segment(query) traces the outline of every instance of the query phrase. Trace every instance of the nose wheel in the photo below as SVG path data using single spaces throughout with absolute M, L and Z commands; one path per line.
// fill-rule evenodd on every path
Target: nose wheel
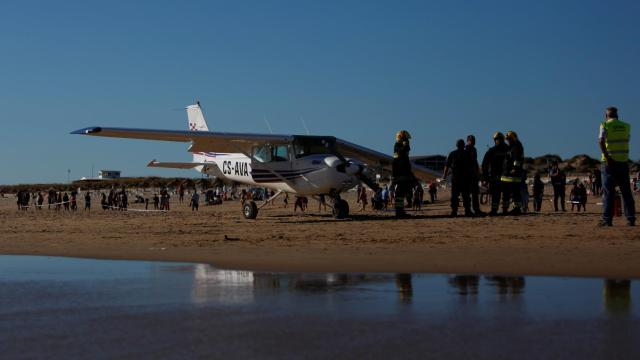
M 255 202 L 253 201 L 248 201 L 243 204 L 242 210 L 243 214 L 246 219 L 255 219 L 257 216 L 258 212 L 258 208 Z
M 336 199 L 336 200 L 333 205 L 333 211 L 332 211 L 334 218 L 338 219 L 342 219 L 347 217 L 349 214 L 349 206 L 348 202 L 342 199 Z

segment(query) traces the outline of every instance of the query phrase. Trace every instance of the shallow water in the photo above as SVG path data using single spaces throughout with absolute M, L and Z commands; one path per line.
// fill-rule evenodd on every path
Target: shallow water
M 27 256 L 0 256 L 0 355 L 3 359 L 24 358 L 302 358 L 456 358 L 609 358 L 638 359 L 640 334 L 640 286 L 637 281 L 572 278 L 413 274 L 297 274 L 221 270 L 202 264 L 94 260 Z

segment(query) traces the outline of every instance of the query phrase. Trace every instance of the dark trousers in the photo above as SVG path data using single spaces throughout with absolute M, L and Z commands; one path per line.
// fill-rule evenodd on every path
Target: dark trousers
M 491 196 L 491 211 L 495 213 L 498 211 L 500 205 L 500 201 L 504 194 L 503 188 L 506 189 L 506 186 L 503 186 L 502 182 L 498 179 L 493 181 L 489 184 Z M 508 208 L 508 202 L 505 207 Z
M 510 201 L 513 201 L 515 207 L 520 208 L 522 204 L 522 199 L 521 182 L 502 182 L 503 190 L 503 211 L 505 212 L 509 209 Z
M 534 211 L 538 211 L 537 212 L 541 211 L 541 207 L 543 199 L 543 194 L 541 193 L 537 194 L 534 194 Z
M 615 187 L 619 186 L 624 205 L 624 214 L 628 221 L 635 223 L 635 204 L 630 185 L 629 168 L 627 163 L 612 161 L 610 165 L 603 164 L 601 168 L 603 185 L 603 212 L 602 219 L 608 223 L 612 223 L 615 197 Z
M 470 185 L 470 191 L 471 201 L 472 207 L 474 212 L 478 214 L 481 213 L 479 197 L 480 188 L 479 187 L 478 179 L 472 179 Z
M 470 197 L 469 184 L 465 181 L 458 181 L 454 180 L 452 183 L 451 192 L 451 204 L 452 214 L 456 214 L 459 206 L 459 199 L 462 195 L 463 204 L 465 211 L 465 215 L 471 215 L 470 205 Z
M 396 213 L 404 213 L 405 198 L 408 194 L 410 185 L 409 181 L 399 180 L 395 182 L 395 202 L 394 206 L 395 206 Z
M 560 199 L 561 207 L 562 211 L 565 211 L 565 186 L 561 185 L 557 185 L 555 184 L 553 185 L 554 195 L 554 207 L 555 211 L 559 211 L 558 202 Z

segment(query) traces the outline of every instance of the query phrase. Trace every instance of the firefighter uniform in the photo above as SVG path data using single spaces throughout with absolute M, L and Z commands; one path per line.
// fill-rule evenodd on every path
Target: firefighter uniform
M 519 215 L 521 212 L 522 201 L 521 196 L 521 185 L 523 178 L 524 149 L 515 132 L 510 131 L 506 133 L 506 138 L 509 143 L 508 149 L 503 168 L 503 174 L 501 178 L 502 186 L 505 187 L 503 203 L 503 210 L 508 209 L 510 200 L 513 200 L 514 208 L 510 213 L 514 215 Z
M 409 133 L 405 130 L 401 130 L 396 135 L 396 142 L 394 146 L 394 158 L 392 164 L 392 171 L 393 185 L 395 188 L 395 210 L 397 218 L 407 216 L 404 210 L 405 198 L 409 190 L 416 180 L 411 170 L 411 163 L 409 157 L 410 146 L 409 141 L 411 137 Z
M 503 189 L 501 178 L 503 174 L 503 169 L 505 161 L 509 148 L 504 139 L 504 135 L 500 132 L 496 132 L 493 137 L 495 145 L 486 152 L 482 161 L 482 173 L 483 181 L 489 184 L 489 189 L 491 196 L 491 210 L 490 215 L 497 215 Z M 502 209 L 505 212 L 509 209 Z

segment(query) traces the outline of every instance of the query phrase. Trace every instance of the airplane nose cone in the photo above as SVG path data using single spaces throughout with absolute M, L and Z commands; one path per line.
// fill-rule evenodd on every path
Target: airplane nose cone
M 336 168 L 343 163 L 342 162 L 338 157 L 334 156 L 329 156 L 324 158 L 324 162 L 328 167 L 335 168 Z

